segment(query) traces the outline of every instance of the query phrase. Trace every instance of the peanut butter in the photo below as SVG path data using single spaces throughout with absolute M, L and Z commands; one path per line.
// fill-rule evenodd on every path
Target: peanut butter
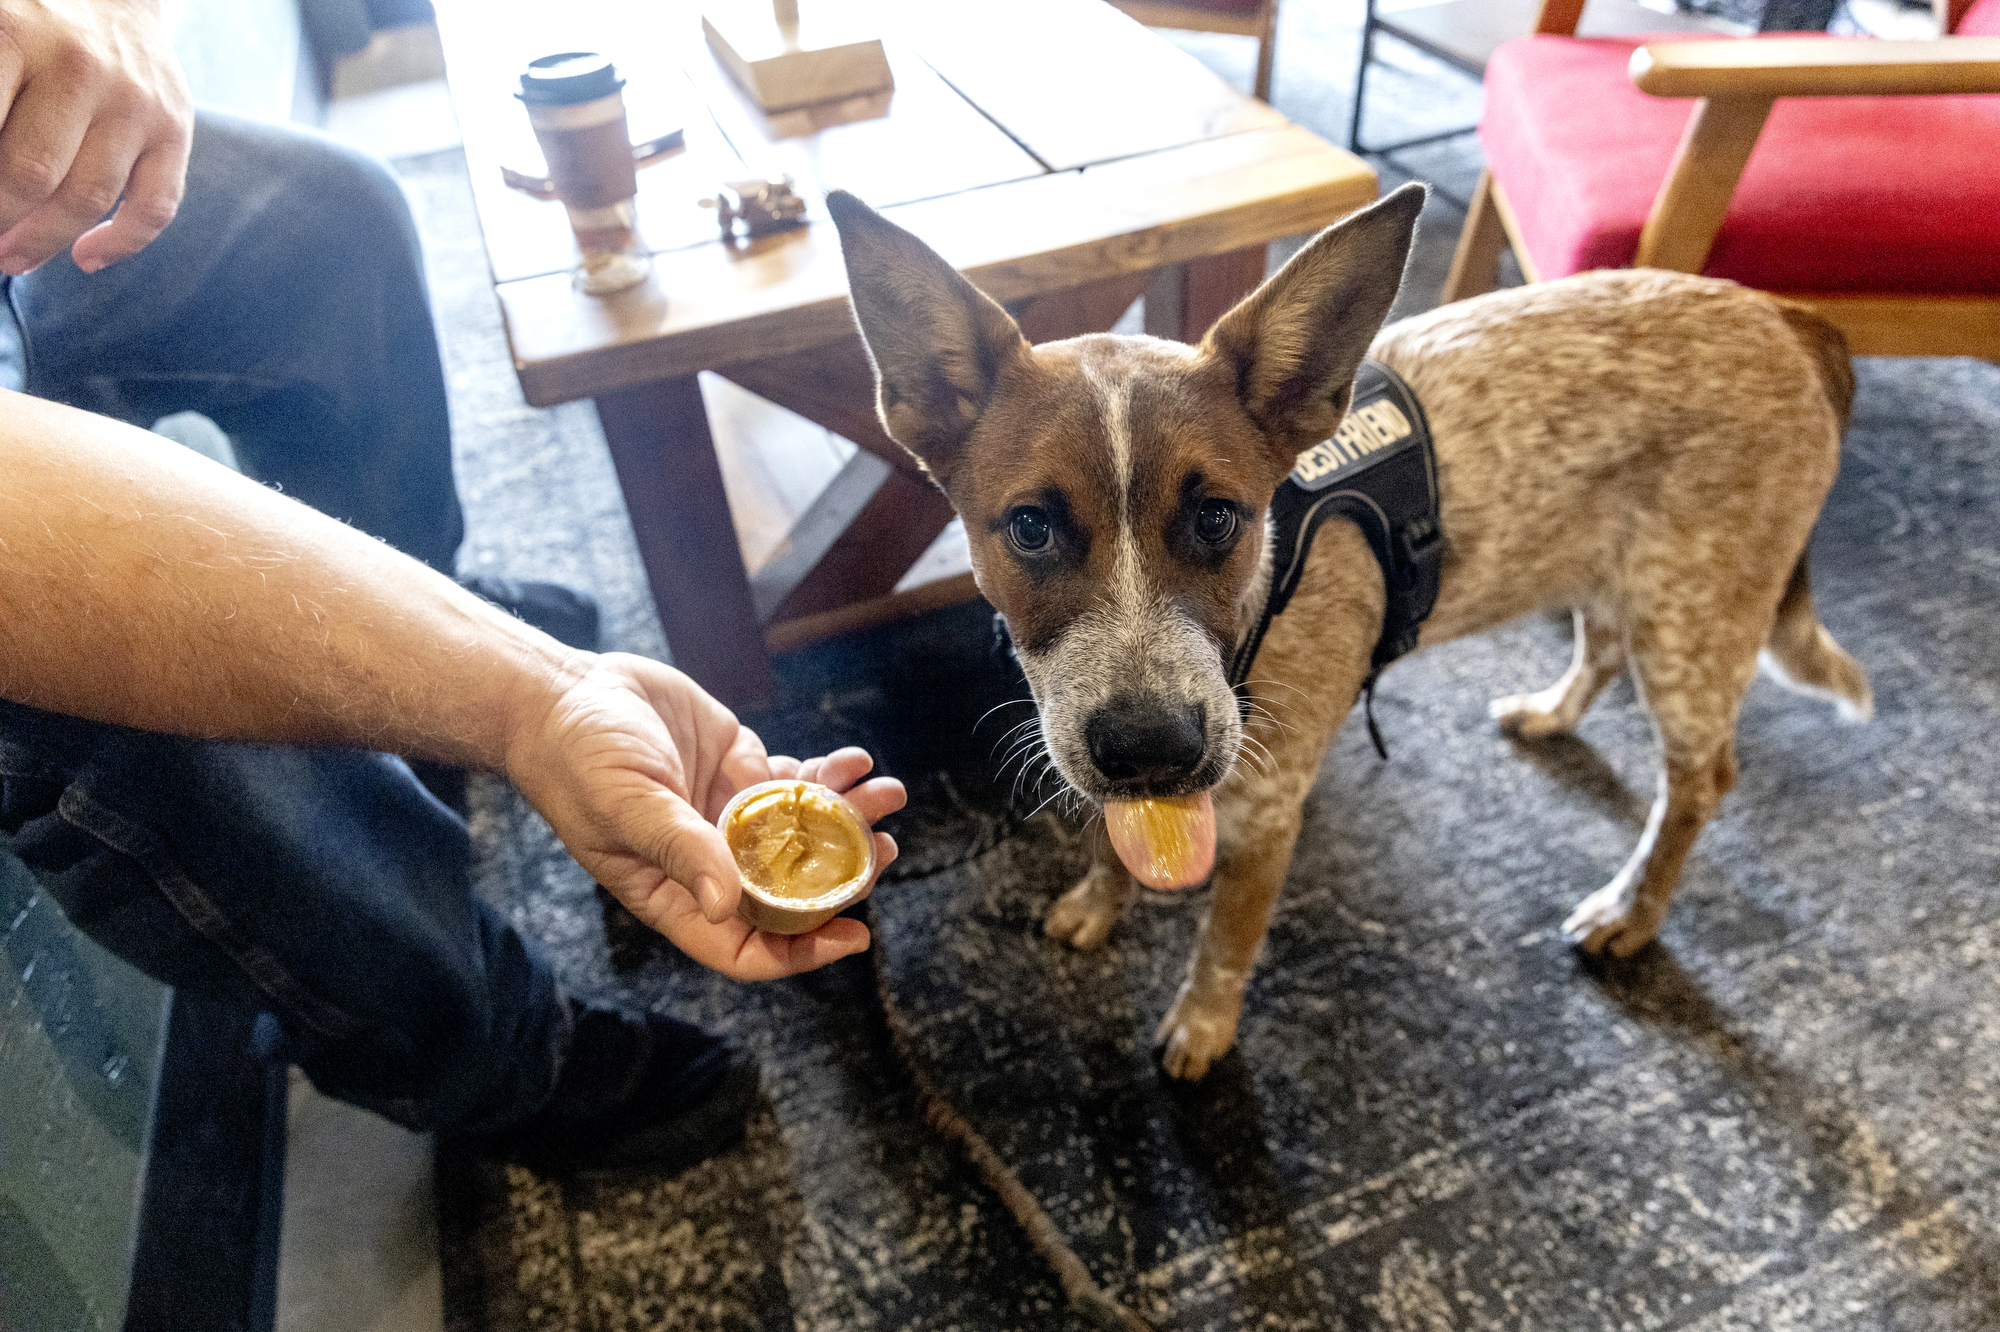
M 816 898 L 835 891 L 864 873 L 868 862 L 868 835 L 851 812 L 824 788 L 812 783 L 796 782 L 755 797 L 735 811 L 724 831 L 744 881 L 771 895 L 801 901 Z

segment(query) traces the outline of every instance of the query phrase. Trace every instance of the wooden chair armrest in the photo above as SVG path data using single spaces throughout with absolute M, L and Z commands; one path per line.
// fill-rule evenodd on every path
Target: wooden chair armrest
M 1534 32 L 1539 35 L 1558 35 L 1573 36 L 1577 30 L 1586 0 L 1541 0 Z
M 1754 97 L 2000 93 L 2000 37 L 1954 37 L 1934 40 L 1790 38 L 1652 44 L 1635 50 L 1628 70 L 1634 85 L 1648 94 L 1665 97 Z

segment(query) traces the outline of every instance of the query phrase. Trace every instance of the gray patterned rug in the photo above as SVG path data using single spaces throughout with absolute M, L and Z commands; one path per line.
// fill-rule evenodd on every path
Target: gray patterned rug
M 792 657 L 763 731 L 799 751 L 860 738 L 913 786 L 900 833 L 913 852 L 873 901 L 878 954 L 925 1066 L 1033 1188 L 1102 1284 L 1165 1329 L 1910 1329 L 1914 1332 L 2000 1328 L 2000 591 L 2000 369 L 1968 362 L 1866 362 L 1843 471 L 1813 544 L 1821 616 L 1872 673 L 1880 713 L 1870 727 L 1837 727 L 1826 709 L 1760 682 L 1742 713 L 1742 782 L 1696 847 L 1662 944 L 1621 965 L 1585 964 L 1555 932 L 1565 912 L 1620 865 L 1639 832 L 1655 777 L 1652 737 L 1628 686 L 1608 690 L 1573 741 L 1514 746 L 1485 720 L 1486 698 L 1552 681 L 1568 659 L 1567 626 L 1534 620 L 1397 665 L 1377 698 L 1391 762 L 1350 726 L 1326 763 L 1235 1051 L 1196 1088 L 1168 1085 L 1148 1048 L 1189 949 L 1202 895 L 1145 900 L 1102 952 L 1077 955 L 1040 938 L 1037 919 L 1084 864 L 1074 833 L 1010 792 L 988 755 L 1006 724 L 974 722 L 1020 689 L 975 606 Z M 743 988 L 701 972 L 604 913 L 591 885 L 511 791 L 489 780 L 473 790 L 480 886 L 549 947 L 571 985 L 675 1011 L 736 1035 L 760 1055 L 766 1104 L 743 1147 L 679 1177 L 579 1187 L 445 1162 L 448 1322 L 455 1330 L 1068 1329 L 1080 1327 L 1007 1214 L 916 1117 L 863 960 L 783 984 Z M 508 366 L 455 153 L 402 165 L 425 227 L 452 385 L 472 567 L 579 584 L 603 600 L 611 646 L 665 652 L 590 408 L 524 407 Z M 1343 128 L 1352 29 L 1293 4 L 1280 57 L 1279 106 L 1329 136 Z M 1382 87 L 1378 136 L 1471 118 L 1477 94 L 1416 60 Z M 1433 300 L 1459 219 L 1440 201 L 1423 237 L 1407 307 Z M 1478 164 L 1468 140 L 1407 161 L 1462 194 Z M 1248 57 L 1225 40 L 1189 42 L 1238 78 Z

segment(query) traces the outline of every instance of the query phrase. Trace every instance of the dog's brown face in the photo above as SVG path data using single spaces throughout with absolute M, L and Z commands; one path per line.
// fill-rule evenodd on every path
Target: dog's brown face
M 1041 710 L 1043 734 L 1057 768 L 1074 787 L 1094 798 L 1184 794 L 1214 786 L 1232 763 L 1241 732 L 1225 670 L 1246 595 L 1264 552 L 1262 509 L 1280 477 L 1257 431 L 1227 392 L 1220 367 L 1178 344 L 1098 335 L 1045 346 L 1024 356 L 1008 389 L 982 417 L 947 488 L 965 519 L 980 588 L 1004 615 Z
M 1269 580 L 1265 508 L 1299 451 L 1331 435 L 1348 405 L 1355 368 L 1394 299 L 1423 191 L 1408 187 L 1323 234 L 1214 327 L 1198 348 L 1152 338 L 1095 335 L 1029 348 L 1013 320 L 915 238 L 842 193 L 828 199 L 840 228 L 855 308 L 879 378 L 879 405 L 888 432 L 923 463 L 965 521 L 978 586 L 1005 617 L 1040 710 L 1043 738 L 1062 777 L 1093 801 L 1204 792 L 1229 773 L 1243 736 L 1227 664 Z

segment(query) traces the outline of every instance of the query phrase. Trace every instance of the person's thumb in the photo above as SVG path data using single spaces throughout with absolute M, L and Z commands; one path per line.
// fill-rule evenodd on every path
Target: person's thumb
M 651 816 L 661 821 L 647 838 L 635 840 L 634 846 L 646 848 L 647 858 L 693 895 L 705 918 L 715 924 L 729 919 L 735 914 L 742 888 L 734 860 L 722 833 L 679 797 L 662 791 L 652 803 Z

